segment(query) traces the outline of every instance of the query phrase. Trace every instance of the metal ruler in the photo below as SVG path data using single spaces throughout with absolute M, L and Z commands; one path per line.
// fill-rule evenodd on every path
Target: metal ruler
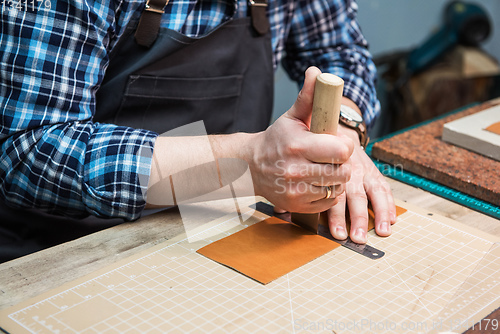
M 349 238 L 345 240 L 340 240 L 333 238 L 327 226 L 322 225 L 318 225 L 318 229 L 317 233 L 322 236 L 340 244 L 341 245 L 359 254 L 372 259 L 378 259 L 384 256 L 386 253 L 367 244 L 358 244 L 354 242 Z M 273 206 L 269 204 L 262 202 L 258 202 L 250 207 L 254 208 L 254 209 L 267 215 L 276 217 L 285 221 L 293 223 L 291 220 L 291 214 L 289 213 L 279 214 L 274 212 Z

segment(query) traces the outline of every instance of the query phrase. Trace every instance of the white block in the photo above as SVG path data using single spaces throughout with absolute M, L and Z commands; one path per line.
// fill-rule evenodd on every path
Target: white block
M 468 116 L 456 120 L 445 124 L 443 128 L 442 140 L 454 145 L 459 146 L 494 159 L 500 161 L 500 135 L 484 129 L 489 126 L 500 121 L 500 105 L 496 106 Z

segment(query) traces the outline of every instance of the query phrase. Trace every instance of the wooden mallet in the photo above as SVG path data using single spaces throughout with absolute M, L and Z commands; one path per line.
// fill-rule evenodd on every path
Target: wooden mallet
M 317 76 L 315 84 L 310 132 L 321 134 L 325 133 L 327 134 L 336 135 L 337 133 L 344 82 L 340 77 L 329 73 L 323 73 Z M 318 233 L 318 225 L 322 224 L 328 227 L 326 216 L 326 212 L 322 213 L 310 214 L 292 213 L 291 221 L 315 233 Z

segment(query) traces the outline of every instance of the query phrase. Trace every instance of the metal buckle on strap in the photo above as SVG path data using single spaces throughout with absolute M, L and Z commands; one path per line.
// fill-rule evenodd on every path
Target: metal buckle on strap
M 267 7 L 268 5 L 267 0 L 258 1 L 250 0 L 249 1 L 249 2 L 251 6 L 262 7 Z
M 160 14 L 164 14 L 164 12 L 165 8 L 169 1 L 170 0 L 165 1 L 164 5 L 161 8 L 154 5 L 150 5 L 150 1 L 152 0 L 147 0 L 147 2 L 145 6 L 145 10 L 151 12 L 159 13 Z

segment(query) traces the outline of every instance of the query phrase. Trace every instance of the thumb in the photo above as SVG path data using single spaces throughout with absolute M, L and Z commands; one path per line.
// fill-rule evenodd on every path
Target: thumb
M 313 102 L 315 84 L 316 82 L 316 77 L 322 73 L 317 67 L 312 66 L 307 69 L 305 73 L 305 77 L 304 84 L 293 106 L 288 110 L 287 115 L 292 118 L 298 119 L 304 122 L 308 126 L 310 126 Z

